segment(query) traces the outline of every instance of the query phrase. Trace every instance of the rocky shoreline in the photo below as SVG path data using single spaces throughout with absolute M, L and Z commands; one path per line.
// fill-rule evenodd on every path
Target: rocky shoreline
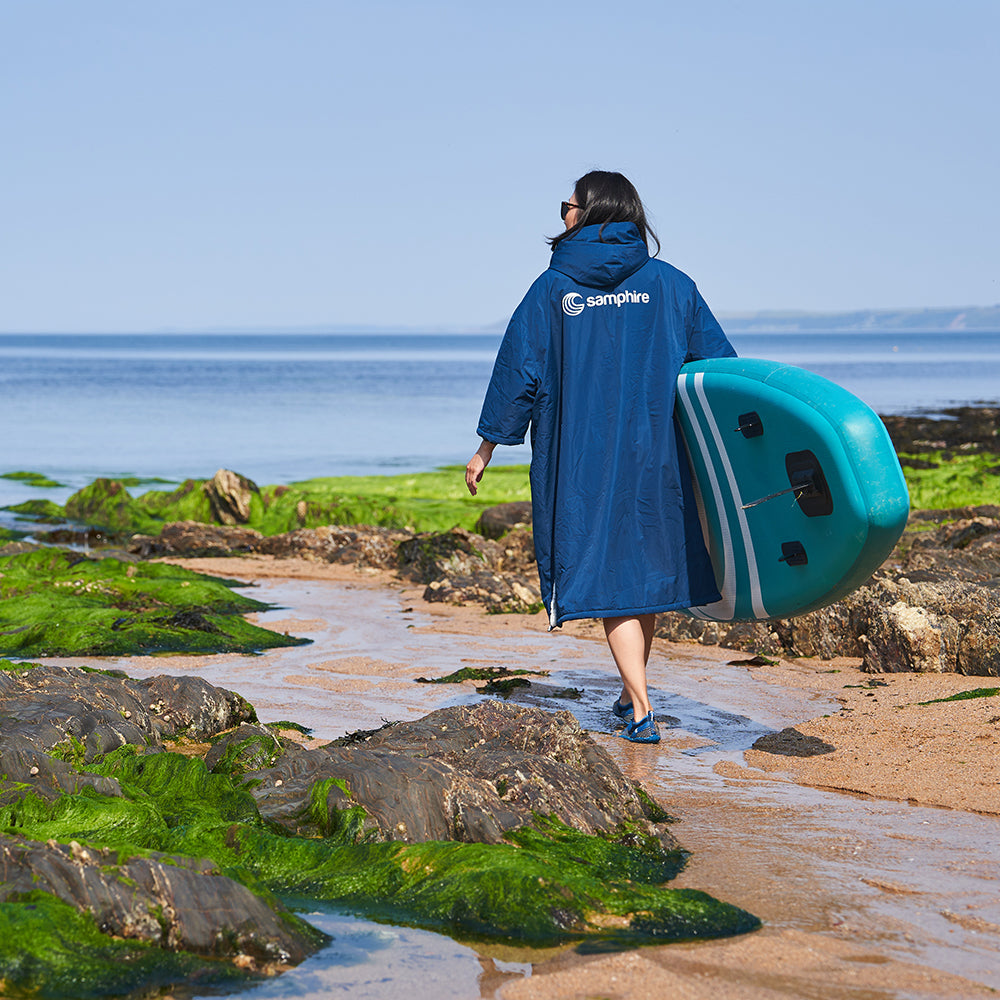
M 656 632 L 661 638 L 705 644 L 766 655 L 862 658 L 866 672 L 935 671 L 997 677 L 1000 669 L 1000 475 L 995 479 L 997 503 L 912 513 L 905 533 L 884 565 L 856 592 L 828 607 L 794 619 L 728 624 L 703 622 L 676 612 L 659 617 Z M 267 536 L 244 528 L 202 525 L 191 521 L 166 525 L 158 536 L 135 536 L 128 545 L 140 557 L 251 554 L 292 557 L 394 571 L 405 580 L 425 584 L 425 601 L 480 605 L 490 613 L 530 613 L 541 607 L 530 532 L 530 504 L 514 503 L 486 509 L 473 532 L 458 528 L 448 532 L 417 534 L 383 528 L 328 526 Z M 932 467 L 956 454 L 994 456 L 997 463 L 986 472 L 1000 471 L 1000 410 L 984 408 L 960 408 L 941 417 L 884 417 L 903 464 Z
M 768 655 L 863 658 L 864 669 L 872 672 L 941 671 L 997 677 L 1000 669 L 1000 409 L 964 406 L 937 417 L 883 417 L 904 466 L 948 474 L 952 460 L 976 458 L 979 494 L 994 497 L 997 503 L 912 512 L 905 534 L 883 566 L 857 591 L 831 606 L 794 619 L 730 624 L 698 621 L 679 613 L 662 614 L 656 626 L 658 636 Z M 201 510 L 201 520 L 166 521 L 156 535 L 123 530 L 131 502 L 121 484 L 99 480 L 67 503 L 66 511 L 90 522 L 76 530 L 58 529 L 41 538 L 49 542 L 114 540 L 119 547 L 98 550 L 97 555 L 144 561 L 161 557 L 253 555 L 304 559 L 394 572 L 403 580 L 425 585 L 425 601 L 480 605 L 489 613 L 531 613 L 541 608 L 531 536 L 529 502 L 507 503 L 482 511 L 474 532 L 462 527 L 442 532 L 421 532 L 377 525 L 319 525 L 267 535 L 247 525 L 263 494 L 254 483 L 235 473 L 222 470 L 199 487 L 183 488 L 182 510 Z M 32 548 L 21 541 L 0 547 L 0 558 Z M 160 499 L 158 510 L 166 517 L 171 509 Z M 279 503 L 291 503 L 287 494 L 278 494 Z M 117 534 L 99 520 L 118 525 Z
M 314 900 L 377 918 L 440 930 L 453 935 L 538 945 L 570 941 L 607 950 L 660 941 L 712 938 L 746 932 L 760 925 L 752 915 L 700 892 L 668 888 L 686 858 L 669 829 L 670 817 L 614 764 L 569 714 L 492 701 L 437 710 L 423 718 L 307 747 L 291 722 L 262 726 L 244 698 L 194 677 L 130 678 L 118 672 L 0 661 L 0 990 L 51 996 L 114 996 L 171 983 L 223 984 L 277 974 L 324 946 L 327 938 L 283 907 L 278 897 Z M 86 962 L 72 961 L 72 942 L 89 949 Z

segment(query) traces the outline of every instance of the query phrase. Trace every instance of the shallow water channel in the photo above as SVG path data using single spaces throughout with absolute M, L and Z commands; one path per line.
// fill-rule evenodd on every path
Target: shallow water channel
M 604 643 L 504 621 L 504 629 L 463 630 L 460 619 L 439 621 L 391 589 L 321 581 L 264 580 L 247 593 L 282 607 L 257 617 L 264 624 L 314 639 L 314 644 L 249 656 L 225 655 L 198 662 L 172 657 L 129 660 L 129 673 L 198 673 L 214 684 L 237 690 L 254 704 L 262 721 L 292 720 L 310 727 L 316 737 L 331 738 L 389 720 L 411 719 L 446 704 L 479 700 L 472 686 L 417 685 L 414 676 L 442 676 L 462 666 L 503 666 L 550 670 L 546 684 L 580 688 L 580 700 L 536 699 L 535 704 L 572 711 L 629 776 L 642 782 L 679 822 L 674 832 L 693 857 L 675 885 L 698 888 L 757 913 L 767 925 L 828 934 L 868 946 L 878 954 L 931 966 L 1000 989 L 1000 893 L 1000 818 L 807 789 L 775 776 L 735 768 L 756 738 L 835 708 L 819 696 L 769 686 L 753 671 L 708 658 L 695 647 L 681 659 L 654 649 L 649 670 L 652 700 L 659 716 L 676 720 L 656 748 L 633 746 L 610 735 L 608 706 L 616 694 L 613 671 Z M 432 932 L 376 924 L 340 913 L 324 911 L 307 917 L 334 937 L 331 945 L 296 969 L 236 996 L 261 998 L 350 996 L 354 1000 L 394 1000 L 404 986 L 408 1000 L 492 997 L 505 982 L 531 974 L 533 961 L 550 953 L 469 947 Z

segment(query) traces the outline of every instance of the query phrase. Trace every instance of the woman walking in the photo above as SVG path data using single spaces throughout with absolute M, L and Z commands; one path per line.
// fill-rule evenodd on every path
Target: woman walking
M 620 173 L 593 171 L 578 179 L 570 200 L 561 204 L 565 230 L 551 240 L 551 265 L 532 285 L 511 319 L 498 353 L 477 430 L 483 442 L 466 467 L 466 482 L 473 496 L 497 444 L 521 444 L 530 427 L 533 531 L 541 589 L 552 629 L 571 619 L 600 617 L 624 687 L 611 710 L 625 727 L 621 735 L 634 742 L 653 743 L 660 739 L 647 691 L 646 672 L 656 613 L 710 603 L 720 598 L 700 527 L 687 462 L 673 418 L 676 381 L 683 362 L 736 354 L 689 276 L 650 255 L 648 240 L 659 246 L 634 186 Z

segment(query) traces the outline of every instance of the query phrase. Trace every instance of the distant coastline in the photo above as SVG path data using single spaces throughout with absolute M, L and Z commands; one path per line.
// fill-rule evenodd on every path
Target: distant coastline
M 1000 304 L 990 306 L 942 307 L 886 309 L 863 309 L 846 312 L 817 312 L 786 310 L 771 310 L 716 313 L 728 332 L 761 332 L 884 331 L 914 332 L 925 331 L 1000 331 Z M 450 324 L 415 326 L 377 324 L 325 323 L 277 325 L 237 325 L 194 327 L 167 327 L 144 330 L 120 331 L 34 331 L 8 330 L 0 331 L 0 336 L 85 333 L 173 335 L 184 334 L 300 335 L 341 334 L 363 335 L 370 334 L 500 334 L 505 330 L 508 320 L 503 319 L 485 325 L 467 324 Z
M 790 311 L 768 311 L 729 313 L 720 313 L 719 318 L 728 332 L 737 332 L 890 331 L 982 331 L 987 330 L 1000 331 L 1000 305 L 945 308 L 872 309 L 849 312 L 817 313 Z

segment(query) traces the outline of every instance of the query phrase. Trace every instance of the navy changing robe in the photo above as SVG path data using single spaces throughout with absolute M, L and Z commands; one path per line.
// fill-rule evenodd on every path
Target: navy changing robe
M 534 541 L 542 593 L 552 627 L 570 619 L 643 614 L 701 605 L 720 599 L 698 519 L 686 457 L 673 420 L 677 376 L 683 362 L 736 354 L 690 278 L 670 265 L 652 258 L 633 223 L 587 226 L 555 247 L 549 269 L 534 282 L 509 323 L 496 360 L 477 431 L 482 438 L 500 444 L 521 444 L 530 425 L 532 454 L 530 474 Z

